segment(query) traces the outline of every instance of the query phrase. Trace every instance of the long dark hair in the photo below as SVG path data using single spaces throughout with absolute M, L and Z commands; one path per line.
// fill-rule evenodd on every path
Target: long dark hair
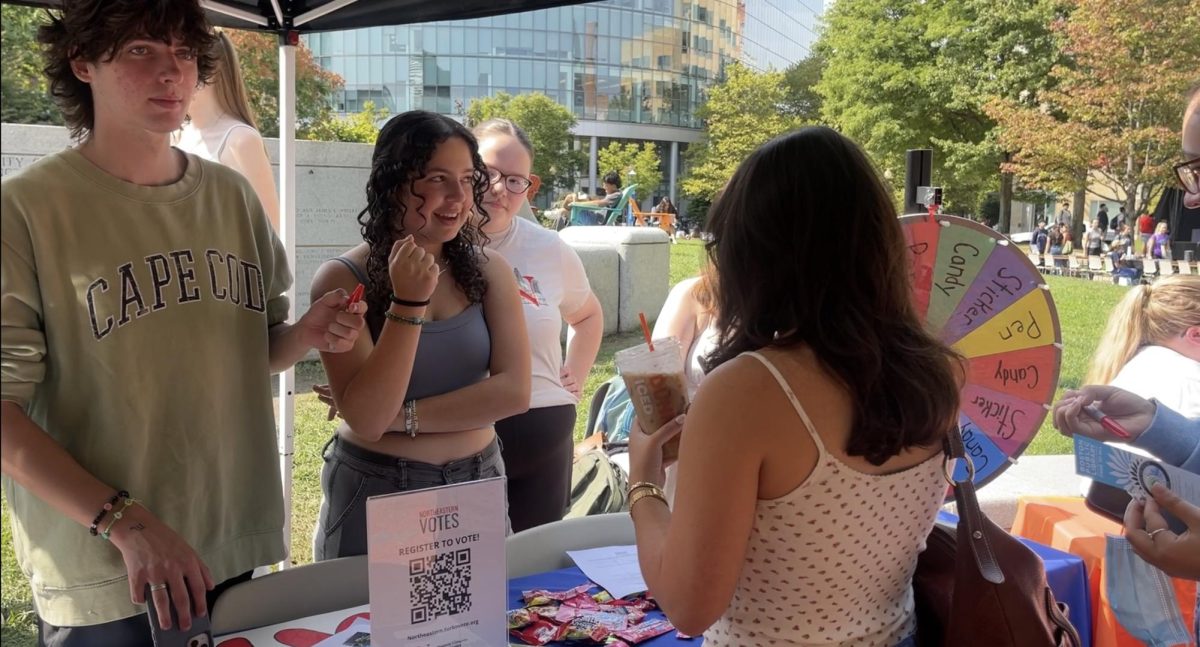
M 720 279 L 714 285 L 720 343 L 706 359 L 709 370 L 746 352 L 766 347 L 809 346 L 822 365 L 843 384 L 852 399 L 853 417 L 846 453 L 879 465 L 910 447 L 936 445 L 956 422 L 961 365 L 955 352 L 926 331 L 913 305 L 904 239 L 894 206 L 869 159 L 853 142 L 828 127 L 810 127 L 780 137 L 762 146 L 743 162 L 711 210 L 709 256 Z
M 394 116 L 380 131 L 372 156 L 372 167 L 366 188 L 367 206 L 358 216 L 363 237 L 369 246 L 366 268 L 369 284 L 365 292 L 370 311 L 382 313 L 390 307 L 391 283 L 388 270 L 388 258 L 394 242 L 406 236 L 402 223 L 407 210 L 401 199 L 406 189 L 421 199 L 413 189 L 413 182 L 425 175 L 427 166 L 437 147 L 452 137 L 458 137 L 468 144 L 474 167 L 472 192 L 479 221 L 469 217 L 455 238 L 443 245 L 443 256 L 455 281 L 471 303 L 480 303 L 487 291 L 487 282 L 482 273 L 479 248 L 487 241 L 480 228 L 490 220 L 481 204 L 488 187 L 487 170 L 480 157 L 476 140 L 465 127 L 449 118 L 435 113 L 416 110 Z

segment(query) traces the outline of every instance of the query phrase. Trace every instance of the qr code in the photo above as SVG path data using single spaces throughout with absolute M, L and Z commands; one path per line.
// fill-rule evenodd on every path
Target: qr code
M 470 587 L 472 574 L 471 565 L 471 552 L 469 547 L 439 554 L 433 556 L 410 559 L 409 564 L 411 623 L 416 624 L 431 621 L 440 617 L 451 616 L 470 611 L 471 607 Z

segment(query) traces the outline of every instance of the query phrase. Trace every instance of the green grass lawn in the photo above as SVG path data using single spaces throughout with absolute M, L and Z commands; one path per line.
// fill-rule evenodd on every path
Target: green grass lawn
M 296 433 L 293 502 L 292 562 L 299 564 L 311 561 L 311 539 L 320 503 L 319 471 L 321 467 L 320 450 L 334 429 L 334 423 L 326 421 L 325 408 L 308 391 L 308 386 L 324 377 L 318 365 L 303 365 L 297 372 L 297 393 L 305 393 L 296 398 Z M 1094 351 L 1108 314 L 1125 290 L 1106 284 L 1069 278 L 1047 277 L 1060 317 L 1064 347 L 1060 389 L 1078 386 L 1083 378 L 1088 360 Z M 11 549 L 10 526 L 5 503 L 1 513 L 3 551 L 0 557 L 3 578 L 0 640 L 5 646 L 22 647 L 34 645 L 36 636 L 28 586 L 16 563 Z M 586 382 L 576 427 L 576 439 L 582 438 L 587 412 L 587 404 L 598 385 L 615 373 L 612 362 L 615 351 L 640 342 L 640 332 L 609 335 L 604 341 L 594 369 Z M 685 278 L 696 275 L 702 263 L 704 249 L 700 241 L 682 241 L 671 248 L 670 280 L 672 285 Z M 1046 422 L 1028 450 L 1030 454 L 1070 453 L 1072 445 Z

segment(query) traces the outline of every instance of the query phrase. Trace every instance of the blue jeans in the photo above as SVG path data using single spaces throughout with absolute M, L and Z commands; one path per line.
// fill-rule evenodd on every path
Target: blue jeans
M 323 456 L 325 463 L 321 474 L 322 500 L 314 542 L 314 559 L 318 561 L 367 553 L 366 502 L 368 497 L 485 479 L 505 475 L 500 443 L 496 439 L 480 453 L 440 465 L 434 465 L 379 453 L 348 442 L 335 436 L 326 446 Z

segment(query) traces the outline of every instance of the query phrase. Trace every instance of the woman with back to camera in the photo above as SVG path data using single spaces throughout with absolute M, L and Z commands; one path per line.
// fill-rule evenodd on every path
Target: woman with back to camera
M 250 105 L 240 71 L 236 49 L 227 33 L 218 29 L 216 45 L 212 49 L 217 62 L 215 71 L 210 81 L 195 92 L 188 110 L 188 119 L 178 134 L 176 146 L 181 149 L 237 170 L 250 181 L 275 230 L 279 231 L 279 207 L 274 178 L 265 146 L 258 128 L 254 112 Z
M 482 200 L 489 220 L 480 227 L 488 237 L 487 247 L 501 253 L 514 267 L 532 355 L 532 385 L 528 411 L 496 422 L 496 430 L 503 446 L 511 518 L 514 533 L 561 519 L 569 503 L 572 462 L 572 438 L 580 392 L 598 352 L 603 334 L 603 314 L 577 253 L 553 231 L 516 215 L 526 198 L 533 161 L 533 147 L 525 131 L 507 119 L 490 119 L 474 127 L 481 157 L 488 170 L 490 186 Z M 564 321 L 568 327 L 565 358 L 560 338 Z
M 359 216 L 365 242 L 320 266 L 313 280 L 314 295 L 339 287 L 351 293 L 360 282 L 365 288 L 370 335 L 361 335 L 353 350 L 340 354 L 321 353 L 336 405 L 344 421 L 326 448 L 321 479 L 323 497 L 314 546 L 316 560 L 366 553 L 365 499 L 372 496 L 504 475 L 494 422 L 527 410 L 530 391 L 530 356 L 523 315 L 511 267 L 499 253 L 483 249 L 479 223 L 487 225 L 487 213 L 480 207 L 490 182 L 472 133 L 450 118 L 425 111 L 411 111 L 392 118 L 382 129 L 375 146 L 367 189 L 367 207 Z
M 631 501 L 642 574 L 670 620 L 685 634 L 705 633 L 705 646 L 766 644 L 896 646 L 913 644 L 916 626 L 911 577 L 944 496 L 941 443 L 957 421 L 961 368 L 956 353 L 928 333 L 913 306 L 904 239 L 892 200 L 869 160 L 854 143 L 829 128 L 813 126 L 778 138 L 759 148 L 742 164 L 712 210 L 709 254 L 717 274 L 715 308 L 719 338 L 689 413 L 649 435 L 636 428 L 631 434 Z M 678 490 L 671 510 L 658 489 L 663 481 L 662 445 L 682 430 Z M 826 246 L 823 214 L 839 211 L 851 250 Z

